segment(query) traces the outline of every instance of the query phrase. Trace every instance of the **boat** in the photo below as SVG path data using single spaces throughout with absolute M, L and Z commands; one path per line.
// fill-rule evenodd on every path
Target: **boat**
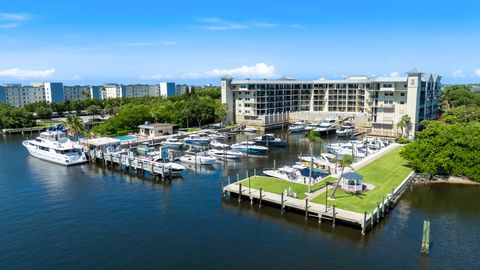
M 204 165 L 213 165 L 216 161 L 217 159 L 206 154 L 202 152 L 197 152 L 199 153 L 188 153 L 183 156 L 179 158 L 180 162 L 189 164 Z
M 297 133 L 304 132 L 306 128 L 306 125 L 302 124 L 300 125 L 293 125 L 288 128 L 289 132 L 293 133 Z
M 263 173 L 268 176 L 294 182 L 308 184 L 310 180 L 310 169 L 308 166 L 300 165 L 294 165 L 292 166 L 283 166 L 278 169 L 274 170 L 264 170 Z M 330 175 L 328 171 L 316 168 L 313 168 L 311 176 L 312 184 L 314 184 L 318 182 L 328 175 Z
M 336 132 L 337 127 L 336 126 L 337 121 L 334 119 L 324 119 L 317 128 L 313 129 L 313 130 L 318 132 L 321 134 L 327 134 Z
M 184 143 L 179 140 L 175 138 L 167 138 L 165 141 L 161 142 L 161 145 L 165 147 L 175 149 L 179 149 L 183 147 Z
M 143 155 L 148 155 L 154 152 L 155 150 L 155 148 L 148 145 L 148 143 L 146 144 L 144 144 L 137 147 L 137 153 Z
M 243 153 L 239 151 L 233 150 L 231 146 L 226 144 L 221 143 L 217 141 L 212 141 L 210 145 L 211 145 L 212 149 L 210 149 L 207 153 L 211 156 L 215 157 L 219 159 L 240 159 L 242 158 L 244 154 Z
M 209 144 L 211 140 L 207 133 L 198 133 L 196 134 L 192 134 L 188 136 L 188 137 L 184 139 L 184 143 L 194 145 L 207 145 Z
M 313 130 L 320 127 L 321 123 L 322 122 L 318 122 L 318 121 L 313 123 L 307 124 L 306 128 L 305 126 L 305 131 L 308 131 Z
M 328 167 L 332 167 L 335 165 L 330 160 L 334 159 L 335 157 L 334 155 L 327 153 L 323 153 L 318 157 L 313 156 L 313 163 L 318 166 Z M 312 157 L 310 156 L 299 156 L 299 160 L 302 162 L 306 163 L 310 163 L 312 161 Z
M 298 120 L 291 123 L 292 126 L 299 125 L 307 125 L 307 122 L 304 120 Z
M 366 156 L 368 154 L 368 150 L 367 149 L 362 147 L 355 143 L 349 142 L 350 143 L 337 144 L 333 144 L 329 146 L 327 146 L 327 150 L 331 153 L 338 155 L 350 155 L 356 157 L 362 158 Z
M 160 156 L 155 156 L 157 157 L 153 157 L 153 164 L 154 166 L 162 168 L 163 166 L 165 169 L 166 170 L 171 170 L 172 174 L 172 175 L 177 176 L 186 169 L 185 167 L 180 164 L 173 162 L 164 162 L 164 159 Z
M 257 133 L 258 131 L 258 129 L 253 127 L 247 127 L 243 129 L 243 132 L 250 133 Z
M 34 140 L 26 140 L 22 142 L 23 146 L 26 148 L 30 155 L 40 159 L 67 166 L 85 163 L 87 160 L 81 146 L 69 140 L 64 132 L 63 127 L 59 126 L 47 128 L 47 131 L 43 132 Z
M 233 150 L 236 150 L 241 152 L 244 153 L 255 155 L 263 155 L 267 153 L 268 149 L 267 147 L 256 145 L 256 143 L 252 141 L 247 141 L 243 142 L 234 144 L 231 146 Z
M 342 137 L 348 137 L 352 136 L 353 129 L 349 128 L 346 128 L 342 127 L 336 131 L 337 136 Z
M 270 147 L 283 147 L 287 145 L 287 141 L 276 137 L 275 138 L 273 134 L 265 134 L 265 135 L 254 138 L 253 141 L 258 145 L 260 145 Z

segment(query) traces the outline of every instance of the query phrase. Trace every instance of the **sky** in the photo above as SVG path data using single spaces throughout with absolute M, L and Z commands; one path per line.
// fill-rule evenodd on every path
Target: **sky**
M 97 84 L 109 82 L 126 83 L 156 83 L 162 81 L 195 84 L 220 83 L 220 76 L 230 75 L 236 78 L 279 78 L 285 76 L 301 79 L 342 78 L 351 75 L 386 76 L 401 76 L 413 68 L 443 76 L 443 83 L 480 83 L 480 2 L 459 0 L 453 2 L 441 1 L 285 1 L 281 0 L 271 1 L 177 1 L 162 0 L 108 1 L 0 0 L 0 83 L 27 83 L 39 81 L 61 81 L 68 85 L 79 84 Z

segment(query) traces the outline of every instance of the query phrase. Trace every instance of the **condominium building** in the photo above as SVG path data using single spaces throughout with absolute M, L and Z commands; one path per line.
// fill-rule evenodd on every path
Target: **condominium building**
M 221 83 L 222 103 L 227 104 L 227 120 L 239 123 L 257 119 L 263 115 L 284 112 L 322 112 L 326 115 L 360 115 L 367 120 L 372 127 L 371 131 L 394 136 L 397 132 L 397 124 L 403 115 L 409 115 L 412 123 L 409 136 L 414 136 L 415 131 L 422 120 L 438 118 L 441 87 L 441 77 L 435 74 L 426 74 L 413 70 L 402 77 L 381 77 L 351 76 L 341 80 L 297 80 L 291 79 L 269 80 L 236 80 L 230 77 L 223 77 Z
M 175 88 L 176 88 L 175 94 L 177 95 L 181 95 L 186 93 L 189 92 L 189 86 L 185 84 L 178 85 L 178 83 Z
M 23 107 L 24 105 L 36 102 L 44 101 L 48 103 L 53 102 L 57 102 L 64 101 L 63 88 L 63 83 L 49 83 L 32 83 L 32 85 L 27 85 L 23 86 L 19 84 L 6 84 L 1 86 L 0 95 L 4 96 L 0 100 L 12 106 L 17 107 Z
M 131 97 L 141 97 L 148 96 L 159 97 L 161 96 L 166 97 L 175 95 L 175 83 L 171 82 L 163 82 L 154 85 L 140 84 L 123 85 L 119 84 L 105 84 L 102 86 L 101 95 L 102 99 L 110 98 Z
M 77 85 L 75 86 L 64 86 L 63 90 L 64 92 L 64 100 L 67 101 L 75 100 L 88 99 L 99 99 L 100 97 L 100 90 L 99 86 L 83 86 Z

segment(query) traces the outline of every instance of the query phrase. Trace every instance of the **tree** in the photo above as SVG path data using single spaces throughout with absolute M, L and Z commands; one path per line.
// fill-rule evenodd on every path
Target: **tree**
M 86 108 L 86 113 L 90 115 L 92 115 L 92 119 L 94 114 L 99 114 L 101 110 L 101 107 L 97 105 L 92 105 Z
M 85 135 L 89 132 L 88 131 L 83 122 L 82 118 L 78 116 L 74 116 L 70 114 L 68 114 L 66 120 L 66 124 L 70 134 L 75 138 L 78 140 L 80 134 L 81 135 Z
M 410 116 L 405 114 L 406 115 L 403 115 L 397 124 L 397 128 L 398 126 L 401 130 L 401 135 L 402 137 L 406 137 L 405 134 L 406 132 L 408 135 L 408 131 L 411 124 L 411 120 Z M 406 131 L 404 134 L 404 130 Z
M 330 198 L 334 200 L 334 196 L 337 189 L 343 176 L 344 171 L 345 167 L 350 167 L 353 162 L 353 157 L 350 155 L 344 155 L 342 159 L 338 161 L 338 163 L 342 168 L 341 174 L 337 181 L 333 191 Z
M 35 110 L 36 115 L 39 117 L 44 118 L 42 117 L 47 117 L 51 116 L 52 112 L 52 111 L 53 110 L 48 107 L 37 107 Z
M 4 104 L 0 104 L 0 129 L 7 128 L 13 128 L 13 127 L 17 128 L 28 127 L 32 126 L 33 120 L 33 114 L 23 108 L 17 108 Z
M 320 143 L 320 146 L 323 141 L 320 136 L 318 132 L 312 130 L 308 130 L 306 135 L 308 140 L 310 143 L 310 152 L 311 158 L 310 163 L 309 178 L 308 189 L 308 193 L 310 193 L 311 189 L 311 181 L 313 170 L 313 165 L 314 161 L 313 156 L 313 145 L 316 143 Z

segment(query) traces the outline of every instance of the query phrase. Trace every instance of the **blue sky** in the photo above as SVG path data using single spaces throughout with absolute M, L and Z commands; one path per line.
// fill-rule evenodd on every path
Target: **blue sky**
M 160 81 L 219 84 L 219 77 L 227 73 L 240 78 L 276 78 L 282 76 L 306 79 L 337 78 L 355 74 L 400 76 L 412 68 L 442 74 L 446 83 L 480 82 L 480 2 L 459 0 L 452 3 L 438 1 L 269 1 L 230 1 L 92 1 L 88 0 L 76 1 L 30 0 L 14 1 L 0 0 L 0 82 L 62 81 L 68 84 L 78 84 L 112 82 L 131 83 L 152 83 Z

